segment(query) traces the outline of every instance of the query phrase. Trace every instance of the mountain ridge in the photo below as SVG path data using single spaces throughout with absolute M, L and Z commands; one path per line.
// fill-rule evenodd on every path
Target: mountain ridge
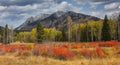
M 88 21 L 89 20 L 93 20 L 98 21 L 96 20 L 101 20 L 101 19 L 97 17 L 84 14 L 80 13 L 78 13 L 71 11 L 65 12 L 61 11 L 57 11 L 57 12 L 51 14 L 47 16 L 42 18 L 43 19 L 39 18 L 38 19 L 38 20 L 34 20 L 34 17 L 33 20 L 31 16 L 31 18 L 26 20 L 23 24 L 16 28 L 16 30 L 31 30 L 37 26 L 38 21 L 40 20 L 43 26 L 44 27 L 48 28 L 55 27 L 60 30 L 65 27 L 67 23 L 66 24 L 66 20 L 67 16 L 70 16 L 73 21 L 73 23 L 83 23 Z

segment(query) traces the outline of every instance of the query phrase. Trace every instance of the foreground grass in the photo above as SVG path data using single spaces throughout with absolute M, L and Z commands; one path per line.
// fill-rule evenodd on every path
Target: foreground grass
M 49 58 L 38 56 L 23 57 L 17 57 L 9 55 L 4 55 L 6 56 L 0 56 L 0 65 L 119 65 L 120 63 L 120 58 L 112 58 L 98 59 L 91 59 L 93 60 L 85 59 L 80 59 L 76 60 L 78 59 L 65 61 L 61 60 L 58 60 L 50 58 Z

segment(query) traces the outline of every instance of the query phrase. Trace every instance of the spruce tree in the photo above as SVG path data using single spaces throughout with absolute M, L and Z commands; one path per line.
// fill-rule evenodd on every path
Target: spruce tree
M 4 29 L 3 36 L 3 42 L 4 44 L 8 44 L 9 42 L 9 35 L 8 31 L 9 33 L 8 27 L 7 23 Z
M 118 20 L 118 39 L 120 42 L 120 15 L 119 13 Z
M 64 41 L 67 41 L 67 37 L 65 27 L 61 30 L 62 32 L 62 39 L 60 40 Z
M 2 42 L 3 36 L 3 29 L 4 28 L 0 27 L 0 42 Z
M 40 43 L 43 41 L 43 37 L 44 31 L 41 23 L 40 22 L 39 20 L 37 27 L 37 42 Z
M 120 13 L 119 16 L 118 16 L 116 24 L 117 24 L 116 27 L 116 32 L 117 40 L 120 41 Z
M 107 16 L 108 15 L 105 15 L 104 22 L 103 22 L 102 35 L 102 40 L 105 41 L 110 41 L 111 39 L 110 29 L 109 22 Z

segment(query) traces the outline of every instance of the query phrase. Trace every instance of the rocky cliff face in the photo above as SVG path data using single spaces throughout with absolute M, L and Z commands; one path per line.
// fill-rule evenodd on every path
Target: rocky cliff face
M 67 25 L 67 21 L 66 20 L 67 16 L 71 16 L 71 17 L 73 21 L 73 23 L 83 23 L 89 20 L 93 20 L 98 21 L 96 20 L 100 20 L 102 19 L 92 16 L 83 14 L 79 13 L 78 13 L 71 11 L 65 12 L 60 11 L 56 12 L 50 15 L 46 15 L 42 16 L 42 15 L 36 18 L 35 16 L 35 18 L 31 17 L 26 20 L 27 21 L 23 23 L 23 24 L 16 28 L 16 30 L 30 30 L 36 27 L 39 20 L 40 21 L 41 21 L 43 27 L 48 27 L 46 28 L 55 27 L 58 29 L 61 29 L 65 27 Z

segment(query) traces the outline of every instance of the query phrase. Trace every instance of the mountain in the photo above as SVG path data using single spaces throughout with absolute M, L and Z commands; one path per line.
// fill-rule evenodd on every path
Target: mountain
M 59 12 L 56 12 L 52 14 L 42 18 L 42 16 L 38 17 L 36 21 L 35 18 L 32 17 L 27 19 L 26 22 L 23 23 L 23 24 L 16 28 L 16 30 L 31 30 L 31 29 L 36 27 L 39 20 L 40 20 L 44 28 L 45 27 L 49 28 L 52 27 L 56 27 L 56 28 L 61 30 L 62 28 L 66 27 L 67 23 L 66 19 L 69 15 L 72 19 L 74 24 L 75 23 L 83 23 L 88 21 L 89 20 L 93 20 L 98 21 L 96 20 L 100 20 L 102 19 L 92 16 L 83 14 L 74 12 L 72 11 L 65 12 L 61 11 L 57 11 Z
M 41 14 L 37 15 L 38 16 L 28 18 L 23 24 L 16 28 L 16 30 L 29 30 L 33 28 L 33 26 L 28 26 L 31 24 L 35 22 L 36 21 L 41 20 L 49 16 L 49 14 Z
M 51 14 L 40 14 L 34 17 L 34 21 L 41 20 L 49 16 Z

